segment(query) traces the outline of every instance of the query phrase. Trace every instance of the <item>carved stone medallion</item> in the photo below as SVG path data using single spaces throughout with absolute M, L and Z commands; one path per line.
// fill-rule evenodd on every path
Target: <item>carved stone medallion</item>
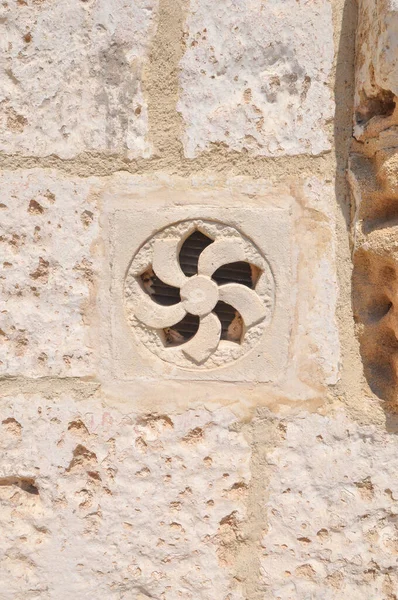
M 177 222 L 159 231 L 143 244 L 132 259 L 126 276 L 124 288 L 125 308 L 128 321 L 134 333 L 145 347 L 162 360 L 174 364 L 180 368 L 206 370 L 224 366 L 246 355 L 256 344 L 271 321 L 274 307 L 274 280 L 268 262 L 252 241 L 235 228 L 215 221 L 195 219 Z

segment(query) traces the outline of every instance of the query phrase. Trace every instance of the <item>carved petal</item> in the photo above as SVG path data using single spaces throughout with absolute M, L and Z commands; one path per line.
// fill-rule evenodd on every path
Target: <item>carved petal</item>
M 208 358 L 216 349 L 221 336 L 221 324 L 217 316 L 211 313 L 206 316 L 201 318 L 200 321 L 199 328 L 195 336 L 187 343 L 183 346 L 183 352 L 198 363 L 202 362 Z
M 227 264 L 246 260 L 245 252 L 242 244 L 236 239 L 221 239 L 206 247 L 200 255 L 198 263 L 198 274 L 210 276 L 220 267 Z
M 186 282 L 187 278 L 182 271 L 178 261 L 179 249 L 179 239 L 161 239 L 156 241 L 155 240 L 153 251 L 153 270 L 158 278 L 165 283 L 171 286 L 180 287 Z
M 232 283 L 219 286 L 219 299 L 235 308 L 241 315 L 246 326 L 249 327 L 261 321 L 266 315 L 266 309 L 256 292 L 243 285 L 235 283 Z
M 171 326 L 179 322 L 187 314 L 181 303 L 170 306 L 159 305 L 149 296 L 143 294 L 135 311 L 135 315 L 137 319 L 149 327 L 160 329 Z

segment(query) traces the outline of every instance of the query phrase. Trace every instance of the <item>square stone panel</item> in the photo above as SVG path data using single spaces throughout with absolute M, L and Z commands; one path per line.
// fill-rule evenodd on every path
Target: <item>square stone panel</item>
M 337 382 L 339 371 L 339 339 L 335 313 L 338 291 L 335 260 L 335 232 L 332 185 L 313 177 L 275 184 L 265 180 L 255 181 L 241 177 L 222 182 L 214 178 L 193 177 L 189 179 L 164 176 L 145 177 L 118 174 L 105 182 L 99 200 L 105 257 L 97 305 L 99 312 L 98 349 L 100 356 L 98 376 L 111 395 L 121 394 L 145 404 L 162 395 L 162 406 L 172 398 L 182 406 L 193 405 L 200 398 L 226 395 L 241 404 L 244 389 L 257 390 L 252 402 L 261 402 L 281 394 L 290 399 L 318 398 L 324 387 Z M 183 386 L 185 380 L 199 385 Z M 216 381 L 223 385 L 211 387 Z
M 117 379 L 162 378 L 204 380 L 268 382 L 278 380 L 286 365 L 292 314 L 290 287 L 291 283 L 291 220 L 287 208 L 248 208 L 200 206 L 165 206 L 160 211 L 138 207 L 134 210 L 118 210 L 112 218 L 112 282 L 111 287 L 112 351 Z M 181 244 L 199 232 L 209 240 L 209 246 L 195 251 L 195 242 L 185 251 Z M 237 265 L 248 268 L 254 279 L 243 284 L 234 270 Z M 189 277 L 181 270 L 186 251 L 192 263 Z M 166 285 L 164 297 L 154 292 L 160 279 Z M 224 315 L 225 304 L 237 310 Z M 167 294 L 173 294 L 173 304 L 168 306 Z M 157 278 L 153 288 L 153 271 Z M 187 342 L 184 335 L 193 335 Z M 149 272 L 149 283 L 144 279 Z M 193 274 L 197 263 L 197 274 Z

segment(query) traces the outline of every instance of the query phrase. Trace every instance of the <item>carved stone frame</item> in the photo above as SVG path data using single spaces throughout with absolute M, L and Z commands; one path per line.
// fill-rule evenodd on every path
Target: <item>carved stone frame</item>
M 169 378 L 187 380 L 196 380 L 262 382 L 275 382 L 282 377 L 287 360 L 292 313 L 290 238 L 291 240 L 291 216 L 288 210 L 280 208 L 248 209 L 203 207 L 191 205 L 182 207 L 164 207 L 160 213 L 142 208 L 132 210 L 119 210 L 114 214 L 111 228 L 113 239 L 112 273 L 111 290 L 112 352 L 115 377 L 120 380 Z M 270 323 L 261 333 L 257 342 L 241 357 L 222 366 L 200 370 L 180 367 L 160 359 L 133 334 L 126 315 L 124 288 L 125 278 L 132 260 L 141 246 L 163 228 L 188 219 L 220 222 L 243 233 L 263 255 L 270 267 L 275 285 L 275 305 Z

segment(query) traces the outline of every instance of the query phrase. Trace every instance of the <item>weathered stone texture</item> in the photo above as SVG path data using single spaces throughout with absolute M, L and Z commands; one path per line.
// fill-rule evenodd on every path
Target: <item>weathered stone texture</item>
M 359 10 L 357 40 L 357 58 L 355 101 L 356 108 L 359 113 L 357 117 L 360 121 L 367 120 L 384 109 L 382 105 L 388 106 L 394 95 L 398 95 L 398 3 L 394 0 L 362 0 L 359 5 Z M 356 129 L 357 136 L 360 129 Z
M 96 397 L 86 401 L 64 394 L 53 400 L 38 395 L 3 398 L 0 417 L 2 462 L 0 469 L 0 486 L 2 535 L 0 542 L 0 584 L 4 600 L 103 597 L 110 600 L 124 598 L 143 600 L 147 598 L 206 600 L 243 600 L 238 584 L 229 572 L 237 550 L 239 523 L 244 519 L 249 473 L 250 450 L 242 435 L 233 431 L 234 416 L 225 408 L 213 413 L 204 410 L 189 410 L 178 416 L 131 414 L 126 406 L 123 413 L 112 409 Z
M 393 405 L 398 399 L 397 340 L 398 325 L 396 299 L 398 266 L 396 217 L 397 213 L 398 189 L 397 167 L 398 163 L 398 112 L 397 108 L 398 80 L 398 8 L 395 2 L 376 2 L 368 0 L 360 3 L 356 63 L 356 86 L 354 131 L 349 174 L 353 207 L 352 234 L 354 248 L 353 301 L 366 378 L 373 392 Z
M 338 411 L 335 415 L 327 416 L 303 414 L 284 423 L 286 430 L 286 441 L 268 457 L 271 473 L 266 506 L 269 525 L 262 541 L 262 572 L 263 586 L 270 598 L 289 600 L 305 600 L 309 598 L 361 600 L 365 598 L 392 599 L 398 587 L 396 564 L 398 548 L 398 488 L 395 475 L 398 467 L 397 438 L 372 426 L 360 426 L 347 418 L 343 411 Z
M 294 0 L 265 2 L 254 0 L 245 3 L 234 1 L 192 0 L 186 26 L 186 50 L 181 63 L 181 79 L 182 93 L 178 106 L 185 123 L 184 144 L 186 156 L 193 157 L 215 144 L 222 144 L 232 150 L 247 151 L 256 155 L 271 156 L 302 154 L 320 154 L 331 147 L 325 125 L 332 115 L 333 107 L 328 83 L 334 53 L 331 8 L 328 0 L 319 0 L 309 3 Z
M 93 3 L 76 0 L 65 2 L 11 0 L 0 7 L 0 20 L 2 51 L 0 78 L 0 150 L 9 153 L 19 153 L 43 156 L 54 154 L 66 159 L 86 151 L 117 153 L 130 157 L 148 155 L 149 147 L 147 139 L 147 109 L 142 87 L 142 74 L 147 58 L 157 5 L 156 0 L 136 0 L 130 3 L 119 0 L 102 0 Z
M 35 377 L 50 375 L 65 376 L 84 376 L 94 373 L 92 354 L 94 342 L 90 341 L 88 332 L 93 314 L 92 305 L 97 267 L 96 259 L 99 249 L 96 244 L 98 233 L 98 216 L 95 198 L 89 196 L 93 189 L 93 180 L 64 178 L 54 171 L 32 170 L 33 171 L 3 172 L 0 177 L 1 199 L 0 211 L 2 227 L 0 241 L 2 264 L 1 276 L 0 373 L 4 375 Z
M 343 113 L 348 115 L 349 62 L 342 49 L 354 26 L 340 32 L 341 3 L 325 0 L 9 0 L 0 7 L 0 158 L 8 168 L 0 173 L 0 600 L 183 600 L 397 600 L 398 506 L 396 418 L 398 391 L 397 101 L 397 0 L 360 0 L 356 71 L 355 130 L 350 163 L 353 216 L 351 257 L 345 223 L 336 206 L 345 201 L 341 182 L 345 169 Z M 351 263 L 355 320 L 368 387 L 363 379 L 350 310 Z M 333 137 L 333 89 L 340 98 Z M 191 316 L 206 326 L 201 337 L 192 325 Z M 198 234 L 182 257 L 181 249 L 192 234 Z

